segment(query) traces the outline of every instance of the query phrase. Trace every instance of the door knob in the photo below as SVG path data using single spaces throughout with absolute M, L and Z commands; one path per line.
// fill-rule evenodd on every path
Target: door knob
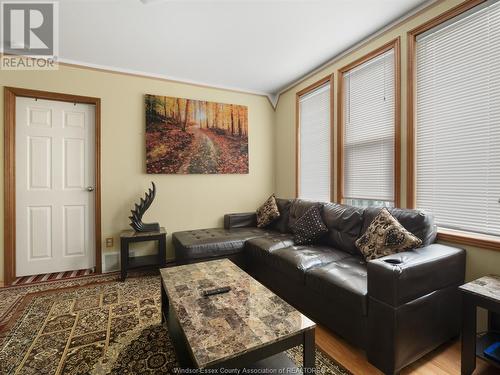
M 94 191 L 94 187 L 93 186 L 89 186 L 85 189 L 89 192 L 90 192 Z

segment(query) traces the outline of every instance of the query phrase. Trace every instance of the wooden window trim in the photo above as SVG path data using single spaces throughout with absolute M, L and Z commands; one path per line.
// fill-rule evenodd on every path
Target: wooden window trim
M 100 132 L 101 124 L 101 102 L 100 98 L 58 93 L 11 87 L 4 87 L 4 284 L 8 286 L 15 280 L 16 233 L 15 178 L 15 127 L 16 97 L 24 97 L 95 105 L 95 162 L 94 166 L 95 182 L 94 198 L 95 202 L 95 247 L 96 273 L 102 273 L 101 244 L 101 162 L 100 158 L 101 142 Z
M 338 149 L 337 156 L 337 190 L 336 203 L 342 203 L 344 196 L 344 152 L 343 148 L 344 144 L 343 117 L 344 105 L 343 82 L 344 74 L 356 67 L 394 48 L 395 94 L 395 130 L 394 165 L 394 203 L 395 207 L 400 207 L 401 171 L 401 75 L 400 68 L 401 64 L 400 41 L 400 37 L 398 37 L 374 50 L 340 69 L 339 68 L 337 98 L 337 145 Z
M 334 141 L 333 137 L 334 131 L 333 132 L 334 112 L 334 74 L 331 74 L 317 81 L 296 93 L 295 114 L 295 127 L 296 133 L 295 156 L 295 197 L 299 199 L 300 191 L 300 98 L 306 94 L 327 83 L 330 83 L 330 142 L 331 140 L 330 149 L 330 189 L 331 201 L 334 201 L 334 174 L 333 170 L 334 164 Z
M 491 250 L 500 251 L 500 239 L 495 239 L 485 235 L 478 234 L 467 232 L 460 232 L 448 230 L 439 227 L 438 232 L 437 240 L 458 244 L 472 246 L 485 249 Z
M 416 99 L 416 40 L 419 35 L 483 3 L 488 0 L 466 0 L 466 1 L 433 18 L 425 23 L 411 30 L 407 34 L 408 47 L 407 50 L 407 129 L 408 133 L 407 138 L 407 208 L 416 208 Z M 492 239 L 488 237 L 473 233 L 451 231 L 439 228 L 438 231 L 438 240 L 460 244 L 479 247 L 486 249 L 500 251 L 500 240 Z

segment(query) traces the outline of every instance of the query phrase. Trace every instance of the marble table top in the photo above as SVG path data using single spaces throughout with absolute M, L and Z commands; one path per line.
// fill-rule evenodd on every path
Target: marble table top
M 246 273 L 228 259 L 219 260 L 161 269 L 162 281 L 171 304 L 178 318 L 192 352 L 195 363 L 199 368 L 210 366 L 315 327 L 315 323 L 309 319 Z M 231 290 L 227 293 L 205 297 L 201 296 L 201 291 L 230 285 Z
M 500 276 L 494 275 L 488 275 L 490 276 L 485 276 L 465 284 L 459 287 L 460 290 L 487 298 L 496 302 L 500 302 Z

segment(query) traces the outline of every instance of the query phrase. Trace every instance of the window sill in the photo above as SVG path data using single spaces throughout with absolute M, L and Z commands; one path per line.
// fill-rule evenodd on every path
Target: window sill
M 489 236 L 477 234 L 462 232 L 455 231 L 443 229 L 438 229 L 438 233 L 437 236 L 438 240 L 452 243 L 472 246 L 490 250 L 500 251 L 500 239 L 493 238 Z

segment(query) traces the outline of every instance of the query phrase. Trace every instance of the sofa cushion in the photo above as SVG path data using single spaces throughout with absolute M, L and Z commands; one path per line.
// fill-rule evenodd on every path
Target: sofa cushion
M 355 243 L 360 235 L 363 223 L 363 213 L 364 209 L 356 207 L 333 203 L 328 203 L 323 206 L 322 214 L 323 220 L 328 228 L 328 234 L 322 238 L 321 243 L 326 245 L 330 245 L 340 250 L 343 250 L 357 256 L 361 255 Z
M 425 246 L 429 245 L 435 242 L 437 234 L 437 228 L 434 222 L 434 217 L 431 213 L 420 210 L 416 210 L 396 208 L 388 208 L 389 212 L 399 221 L 404 228 L 422 240 L 422 245 Z M 368 227 L 376 216 L 377 216 L 381 209 L 380 207 L 369 207 L 364 210 L 364 214 L 363 226 L 361 231 L 361 235 L 364 234 Z
M 354 256 L 348 256 L 324 265 L 312 268 L 306 271 L 305 278 L 306 287 L 310 288 L 322 296 L 334 302 L 339 308 L 358 313 L 362 315 L 367 315 L 367 266 L 365 261 L 358 257 Z
M 245 241 L 258 237 L 266 236 L 277 232 L 255 228 L 245 228 L 223 229 L 217 228 L 186 231 L 177 232 L 172 235 L 172 239 L 175 249 L 176 259 L 181 260 L 188 260 L 223 256 L 239 252 L 243 249 Z
M 263 256 L 268 255 L 276 250 L 292 246 L 294 244 L 293 239 L 293 235 L 286 233 L 273 233 L 263 237 L 258 237 L 250 239 L 245 243 L 245 251 L 247 255 L 254 256 Z
M 295 244 L 299 245 L 312 244 L 316 242 L 320 237 L 328 231 L 328 229 L 324 223 L 321 214 L 320 208 L 317 206 L 313 206 L 306 211 L 300 218 L 296 220 L 294 224 L 291 228 L 294 234 L 294 238 Z
M 305 275 L 305 271 L 312 268 L 327 264 L 336 260 L 339 260 L 350 256 L 350 255 L 342 251 L 325 246 L 293 246 L 273 251 L 268 263 L 279 271 L 296 280 L 303 283 Z
M 308 209 L 314 206 L 318 206 L 322 207 L 324 203 L 312 201 L 299 199 L 295 199 L 291 201 L 289 218 L 288 227 L 291 232 L 291 228 L 295 223 L 295 221 L 299 219 Z
M 366 231 L 356 242 L 356 244 L 362 253 L 366 260 L 370 260 L 420 247 L 422 243 L 422 241 L 403 227 L 389 212 L 386 208 L 383 208 L 368 227 Z
M 269 225 L 269 228 L 278 231 L 282 233 L 289 233 L 288 227 L 289 219 L 290 212 L 291 200 L 288 199 L 276 198 L 276 202 L 280 213 L 280 216 Z
M 276 219 L 280 216 L 280 215 L 274 194 L 273 194 L 258 208 L 256 212 L 257 218 L 257 227 L 262 228 L 267 226 Z

